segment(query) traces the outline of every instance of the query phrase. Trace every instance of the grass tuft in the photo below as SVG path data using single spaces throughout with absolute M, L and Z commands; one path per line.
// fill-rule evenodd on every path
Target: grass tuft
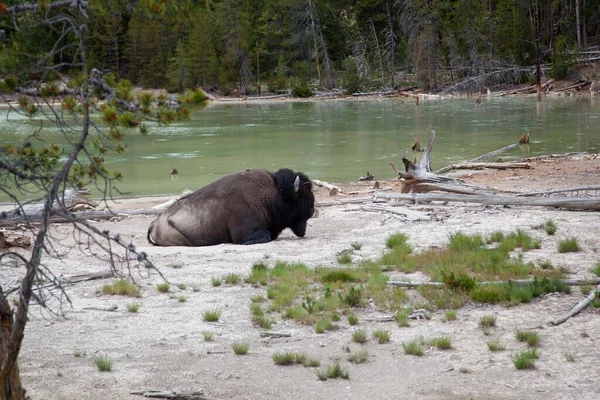
M 452 348 L 452 340 L 449 336 L 443 335 L 433 339 L 432 343 L 439 349 L 442 350 L 447 350 Z
M 398 325 L 398 326 L 403 327 L 408 327 L 410 326 L 409 319 L 409 310 L 402 310 L 404 311 L 399 311 L 394 314 L 394 319 Z
M 349 252 L 345 252 L 343 253 L 337 257 L 337 262 L 340 264 L 348 264 L 352 263 L 352 256 Z
M 362 329 L 361 329 L 354 331 L 352 334 L 352 340 L 357 343 L 363 344 L 366 343 L 368 339 L 366 331 Z
M 422 356 L 424 353 L 424 351 L 420 341 L 416 340 L 411 341 L 403 343 L 402 346 L 404 350 L 404 353 L 409 355 Z
M 516 332 L 516 339 L 521 342 L 525 342 L 527 343 L 529 347 L 535 347 L 539 345 L 540 338 L 538 332 L 534 331 L 530 331 L 518 330 Z
M 403 233 L 395 233 L 397 234 L 392 234 L 387 237 L 386 242 L 386 247 L 390 249 L 400 248 L 403 247 L 408 246 L 408 235 L 407 235 Z
M 214 337 L 214 333 L 210 331 L 204 331 L 203 334 L 204 341 L 208 342 L 213 341 Z
M 563 240 L 559 242 L 558 247 L 558 252 L 560 253 L 577 252 L 581 250 L 577 240 L 576 238 L 569 238 Z
M 361 249 L 363 245 L 362 244 L 361 242 L 352 242 L 351 245 L 352 249 L 357 251 Z
M 224 282 L 231 285 L 235 285 L 239 283 L 240 279 L 240 274 L 230 273 L 226 275 L 224 279 Z
M 593 268 L 591 272 L 595 274 L 598 277 L 600 277 L 600 263 L 599 263 L 597 264 L 596 264 L 594 268 Z
M 389 342 L 390 340 L 390 331 L 384 330 L 375 330 L 372 334 L 374 338 L 378 341 L 379 344 L 384 344 Z
M 97 356 L 93 358 L 93 360 L 99 371 L 103 372 L 107 372 L 112 370 L 113 362 L 107 355 L 100 355 L 102 356 Z
M 348 314 L 347 318 L 349 325 L 353 326 L 357 325 L 359 321 L 358 317 L 354 314 Z
M 548 235 L 553 235 L 556 233 L 557 227 L 556 223 L 551 219 L 550 220 L 546 220 L 543 226 L 544 229 Z
M 216 309 L 212 309 L 214 310 L 208 310 L 203 312 L 203 320 L 206 322 L 217 322 L 219 319 L 221 315 L 221 311 Z
M 493 339 L 486 342 L 489 350 L 493 352 L 505 350 L 505 345 L 501 342 L 499 338 L 495 338 L 497 339 Z
M 158 291 L 162 293 L 166 293 L 169 292 L 170 288 L 170 284 L 168 282 L 164 282 L 156 285 Z
M 135 303 L 130 303 L 126 304 L 127 311 L 131 313 L 137 313 L 139 310 L 140 305 L 141 304 L 133 302 Z
M 85 350 L 79 349 L 75 349 L 74 352 L 74 357 L 79 358 L 86 355 L 87 354 Z
M 356 352 L 351 353 L 348 357 L 347 359 L 351 362 L 357 364 L 366 362 L 368 359 L 368 353 L 367 351 L 363 349 Z
M 105 285 L 102 288 L 102 293 L 110 295 L 119 295 L 133 297 L 141 297 L 141 292 L 139 288 L 131 281 L 125 279 L 121 279 L 116 281 L 111 284 Z
M 212 278 L 211 276 L 211 283 L 213 287 L 217 287 L 221 285 L 222 284 L 222 280 L 221 278 L 217 276 L 213 276 Z
M 563 354 L 567 362 L 575 362 L 576 360 L 574 354 L 569 352 L 564 352 Z
M 447 321 L 452 321 L 456 319 L 456 310 L 448 309 L 450 310 L 444 310 L 444 314 Z
M 535 368 L 535 360 L 539 358 L 539 354 L 538 354 L 536 349 L 529 349 L 520 352 L 513 356 L 512 359 L 515 366 L 518 370 L 525 369 L 531 369 Z
M 479 322 L 479 326 L 482 328 L 488 327 L 487 328 L 496 326 L 496 317 L 492 315 L 485 315 L 480 318 Z
M 333 327 L 332 322 L 328 319 L 324 318 L 317 321 L 314 327 L 316 333 L 323 334 L 327 330 L 331 329 Z
M 316 371 L 316 376 L 317 374 L 318 379 L 324 381 L 328 379 L 335 379 L 339 378 L 344 379 L 349 379 L 349 375 L 347 371 L 337 362 L 325 370 L 320 370 Z
M 237 341 L 239 342 L 233 342 L 232 344 L 232 348 L 235 354 L 240 355 L 246 355 L 248 352 L 249 348 L 249 344 L 246 342 L 241 342 Z

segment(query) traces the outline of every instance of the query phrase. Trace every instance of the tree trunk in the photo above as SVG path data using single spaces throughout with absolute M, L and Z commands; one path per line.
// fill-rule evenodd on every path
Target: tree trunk
M 578 48 L 580 51 L 582 48 L 581 32 L 580 21 L 580 0 L 575 0 L 576 20 L 576 33 Z
M 21 384 L 18 366 L 16 361 L 8 371 L 0 370 L 0 399 L 5 400 L 25 400 L 25 391 Z M 13 315 L 7 300 L 0 288 L 0 366 L 5 356 L 13 325 Z

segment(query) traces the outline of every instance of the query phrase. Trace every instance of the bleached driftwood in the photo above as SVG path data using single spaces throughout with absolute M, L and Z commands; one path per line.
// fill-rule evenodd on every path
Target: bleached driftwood
M 600 190 L 600 184 L 595 186 L 589 186 L 575 187 L 560 189 L 548 190 L 529 192 L 517 194 L 517 196 L 524 197 L 539 196 L 543 196 L 551 194 L 564 193 L 574 192 L 587 191 L 596 191 Z
M 205 396 L 203 390 L 191 392 L 179 392 L 167 390 L 157 390 L 149 389 L 147 390 L 141 390 L 130 392 L 130 394 L 135 395 L 140 395 L 144 397 L 153 398 L 159 398 L 175 400 L 208 400 L 209 398 Z
M 94 210 L 92 211 L 72 212 L 72 217 L 55 215 L 50 218 L 50 223 L 59 223 L 72 222 L 75 218 L 79 219 L 98 220 L 104 220 L 114 218 L 118 218 L 136 215 L 158 215 L 162 211 L 156 210 L 123 210 L 119 211 L 103 210 Z M 29 216 L 24 218 L 0 219 L 0 227 L 12 226 L 24 223 L 35 223 L 40 221 L 39 215 Z
M 480 170 L 483 169 L 497 169 L 501 170 L 510 169 L 527 169 L 531 168 L 531 165 L 527 163 L 511 162 L 483 163 L 485 162 L 464 162 L 456 164 L 451 164 L 436 171 L 435 172 L 439 174 L 447 172 L 451 170 L 464 169 Z
M 417 282 L 407 281 L 388 281 L 387 284 L 391 286 L 407 288 L 430 287 L 442 287 L 446 284 L 442 282 L 428 281 Z M 568 286 L 578 286 L 594 284 L 600 284 L 600 278 L 595 278 L 591 279 L 564 279 L 559 281 Z M 500 281 L 487 281 L 477 282 L 478 285 L 510 284 L 519 285 L 524 285 L 534 283 L 535 279 L 514 279 L 516 280 Z
M 590 293 L 587 297 L 573 308 L 566 314 L 561 317 L 555 319 L 548 322 L 548 325 L 555 326 L 563 323 L 572 317 L 576 315 L 588 306 L 597 297 L 600 292 L 600 285 L 598 285 L 596 289 Z
M 452 201 L 472 203 L 477 203 L 487 205 L 509 205 L 538 206 L 557 207 L 570 209 L 587 210 L 600 210 L 600 198 L 527 198 L 503 195 L 491 195 L 483 194 L 473 195 L 455 194 L 413 193 L 376 193 L 373 197 L 383 199 L 390 199 L 415 201 L 415 203 L 427 201 Z
M 402 208 L 404 209 L 393 208 L 382 206 L 371 205 L 373 206 L 362 206 L 361 210 L 369 212 L 381 212 L 390 213 L 403 216 L 406 220 L 411 221 L 430 221 L 431 217 L 425 213 L 419 211 Z
M 89 190 L 67 189 L 59 202 L 55 201 L 53 205 L 53 210 L 59 210 L 70 209 L 78 205 L 83 204 L 87 205 L 92 208 L 97 206 L 96 202 L 83 196 L 89 193 Z M 0 220 L 20 220 L 35 219 L 40 217 L 44 207 L 44 203 L 34 204 L 25 203 L 15 209 L 1 213 Z
M 278 338 L 291 337 L 291 334 L 289 333 L 277 332 L 260 332 L 260 337 L 265 338 Z
M 320 187 L 323 187 L 329 190 L 329 195 L 332 196 L 339 194 L 343 194 L 343 192 L 341 188 L 337 186 L 331 184 L 327 182 L 315 179 L 311 181 L 316 185 Z

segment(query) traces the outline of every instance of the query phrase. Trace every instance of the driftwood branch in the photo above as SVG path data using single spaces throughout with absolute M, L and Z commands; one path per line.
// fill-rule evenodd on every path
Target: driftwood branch
M 154 210 L 124 210 L 120 211 L 100 210 L 87 211 L 71 213 L 71 216 L 57 215 L 50 217 L 50 223 L 61 223 L 72 222 L 77 219 L 87 219 L 100 220 L 137 215 L 156 215 L 160 214 L 161 210 Z M 36 223 L 41 221 L 40 216 L 36 215 L 24 217 L 8 219 L 0 219 L 0 227 L 12 226 L 25 223 Z
M 561 208 L 585 210 L 600 210 L 600 198 L 529 198 L 501 195 L 489 195 L 485 194 L 473 195 L 454 194 L 408 193 L 375 193 L 374 197 L 381 199 L 390 199 L 415 201 L 415 203 L 427 201 L 454 201 L 472 203 L 477 203 L 487 205 L 511 205 L 534 206 L 559 207 Z
M 332 196 L 339 194 L 343 194 L 343 192 L 341 188 L 324 181 L 313 179 L 312 182 L 316 185 L 320 187 L 323 187 L 329 190 L 329 195 Z
M 187 392 L 179 392 L 167 390 L 140 390 L 136 391 L 130 392 L 130 394 L 137 395 L 150 398 L 158 398 L 176 400 L 205 400 L 210 399 L 205 396 L 203 391 Z
M 549 321 L 547 325 L 555 326 L 563 323 L 572 317 L 576 315 L 588 306 L 600 293 L 600 285 L 598 285 L 596 289 L 590 293 L 587 297 L 573 308 L 566 314 L 556 319 Z
M 600 190 L 600 184 L 595 186 L 589 186 L 575 187 L 560 189 L 549 190 L 530 192 L 517 194 L 517 196 L 523 197 L 538 196 L 542 196 L 551 194 L 564 193 L 584 191 L 596 191 Z
M 482 169 L 497 169 L 501 170 L 512 169 L 527 169 L 531 168 L 531 165 L 527 163 L 513 162 L 499 162 L 495 163 L 473 162 L 463 162 L 456 164 L 451 164 L 440 169 L 434 172 L 439 174 L 447 172 L 452 170 L 463 169 L 481 170 Z
M 260 337 L 265 338 L 280 338 L 291 337 L 291 334 L 289 333 L 277 332 L 260 332 Z

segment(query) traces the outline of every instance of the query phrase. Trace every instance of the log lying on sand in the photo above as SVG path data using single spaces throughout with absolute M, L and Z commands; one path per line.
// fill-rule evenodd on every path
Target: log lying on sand
M 311 181 L 316 185 L 320 187 L 323 187 L 329 190 L 329 195 L 332 196 L 339 194 L 343 194 L 343 192 L 340 187 L 331 184 L 327 182 L 315 179 Z
M 385 199 L 406 200 L 415 202 L 440 201 L 476 203 L 487 205 L 511 205 L 534 206 L 541 206 L 583 210 L 600 210 L 600 198 L 528 198 L 502 195 L 486 194 L 471 195 L 457 194 L 448 194 L 444 193 L 440 194 L 430 193 L 384 193 L 378 192 L 373 196 L 377 199 Z
M 555 326 L 563 323 L 572 317 L 576 315 L 588 306 L 600 293 L 600 285 L 598 285 L 596 289 L 591 292 L 584 300 L 579 303 L 566 314 L 558 318 L 552 320 L 548 322 L 548 325 Z

